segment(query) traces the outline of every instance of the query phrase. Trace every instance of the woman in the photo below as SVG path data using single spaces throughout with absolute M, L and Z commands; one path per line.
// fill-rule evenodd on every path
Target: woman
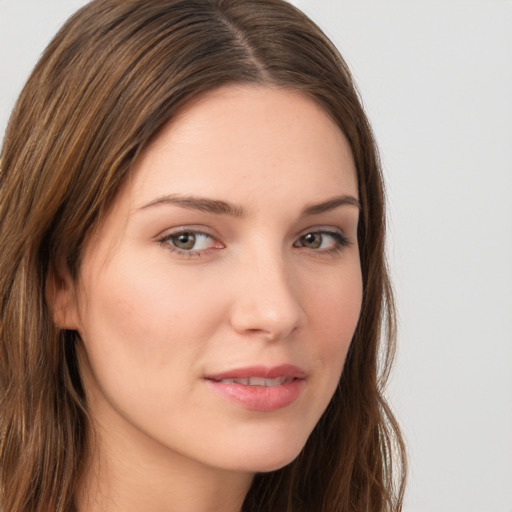
M 404 452 L 399 430 L 381 394 L 393 355 L 393 310 L 383 252 L 385 220 L 382 183 L 373 138 L 346 65 L 322 32 L 299 11 L 281 0 L 160 0 L 94 0 L 71 18 L 53 40 L 33 72 L 15 108 L 6 133 L 1 160 L 0 230 L 3 242 L 1 285 L 1 507 L 10 511 L 200 511 L 400 511 L 403 492 Z M 388 339 L 380 348 L 382 322 Z

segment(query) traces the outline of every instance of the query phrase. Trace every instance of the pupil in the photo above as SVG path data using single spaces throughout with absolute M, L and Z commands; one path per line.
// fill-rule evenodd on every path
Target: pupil
M 185 234 L 180 234 L 177 238 L 175 245 L 182 249 L 192 249 L 195 244 L 195 235 L 191 233 L 183 233 Z

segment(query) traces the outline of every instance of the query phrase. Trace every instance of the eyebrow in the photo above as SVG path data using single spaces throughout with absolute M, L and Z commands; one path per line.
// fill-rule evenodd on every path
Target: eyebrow
M 143 210 L 153 207 L 163 205 L 175 205 L 187 209 L 216 214 L 219 215 L 226 215 L 239 218 L 245 217 L 247 214 L 246 210 L 241 206 L 232 204 L 225 201 L 202 197 L 187 195 L 172 194 L 162 196 L 140 207 L 139 210 Z M 346 205 L 353 206 L 360 209 L 360 204 L 358 199 L 352 196 L 346 195 L 334 197 L 322 202 L 306 205 L 302 210 L 300 214 L 301 218 L 313 215 L 317 215 Z
M 169 194 L 158 198 L 146 204 L 139 209 L 141 210 L 160 205 L 175 205 L 187 209 L 194 210 L 221 215 L 226 215 L 236 217 L 242 217 L 246 216 L 246 212 L 244 208 L 240 206 L 236 206 L 224 201 L 213 199 L 188 195 Z
M 316 203 L 305 206 L 302 211 L 300 216 L 304 217 L 312 215 L 316 215 L 335 209 L 339 207 L 347 205 L 357 207 L 360 211 L 361 207 L 359 200 L 355 197 L 347 195 L 343 195 L 334 197 L 320 203 Z

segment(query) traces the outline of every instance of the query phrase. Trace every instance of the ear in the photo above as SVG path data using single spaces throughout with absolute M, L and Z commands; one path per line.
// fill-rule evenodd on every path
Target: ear
M 80 324 L 76 296 L 76 286 L 64 258 L 57 263 L 51 264 L 48 273 L 46 280 L 45 289 L 46 300 L 55 324 L 61 329 L 78 330 Z

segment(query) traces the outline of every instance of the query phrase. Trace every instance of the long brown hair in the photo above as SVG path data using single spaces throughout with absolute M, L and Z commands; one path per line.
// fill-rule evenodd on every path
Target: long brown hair
M 188 101 L 209 89 L 235 82 L 282 85 L 303 92 L 324 108 L 348 138 L 356 164 L 362 213 L 358 231 L 364 291 L 361 315 L 336 394 L 296 461 L 279 470 L 257 475 L 244 503 L 244 512 L 380 512 L 401 510 L 406 458 L 400 431 L 382 395 L 393 357 L 395 327 L 392 295 L 384 258 L 385 206 L 379 161 L 372 134 L 349 71 L 341 56 L 320 29 L 296 8 L 281 0 L 95 0 L 74 15 L 50 43 L 24 88 L 8 125 L 0 160 L 0 237 L 2 241 L 0 286 L 0 506 L 4 512 L 67 512 L 74 509 L 73 498 L 90 433 L 87 408 L 76 357 L 77 333 L 61 330 L 54 324 L 45 299 L 45 286 L 49 270 L 60 261 L 67 262 L 72 276 L 78 276 L 81 255 L 89 234 L 98 226 L 141 150 L 166 122 Z

